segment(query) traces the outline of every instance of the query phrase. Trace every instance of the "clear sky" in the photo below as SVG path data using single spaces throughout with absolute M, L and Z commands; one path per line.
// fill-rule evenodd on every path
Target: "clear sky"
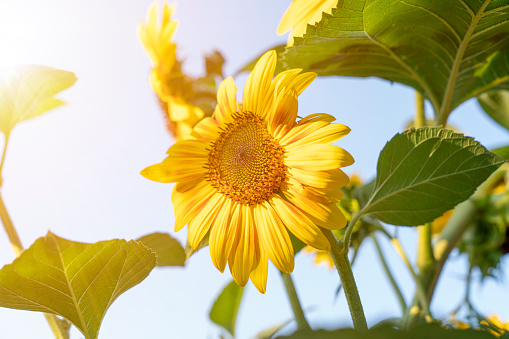
M 77 84 L 61 94 L 67 105 L 43 116 L 18 125 L 12 134 L 4 169 L 2 194 L 25 247 L 50 230 L 61 237 L 84 242 L 93 242 L 115 238 L 133 239 L 155 231 L 172 233 L 183 243 L 187 232 L 173 233 L 174 217 L 170 199 L 172 185 L 154 183 L 138 175 L 142 169 L 163 159 L 172 142 L 148 80 L 151 64 L 136 35 L 136 26 L 145 16 L 151 2 L 146 0 L 106 1 L 19 0 L 0 2 L 0 65 L 31 63 L 46 65 L 75 72 L 78 78 Z M 120 297 L 106 313 L 99 338 L 216 338 L 220 331 L 208 320 L 208 313 L 217 294 L 231 279 L 229 272 L 222 274 L 213 267 L 207 248 L 191 258 L 186 268 L 156 269 L 140 284 Z M 354 79 L 331 77 L 317 80 L 299 97 L 299 115 L 323 112 L 334 114 L 339 122 L 351 127 L 352 132 L 337 144 L 352 153 L 357 162 L 346 171 L 369 179 L 374 176 L 378 153 L 389 139 L 404 128 L 413 115 L 413 91 L 404 86 L 374 79 Z M 202 55 L 216 49 L 226 57 L 225 75 L 230 75 L 254 57 L 270 47 L 286 42 L 286 37 L 275 34 L 279 21 L 290 1 L 206 0 L 181 0 L 175 16 L 180 22 L 175 38 L 186 72 L 197 75 L 203 72 Z M 338 279 L 336 272 L 313 266 L 311 256 L 298 254 L 293 277 L 313 328 L 351 326 L 344 295 L 334 300 Z M 273 266 L 269 271 L 267 293 L 261 296 L 250 283 L 246 289 L 237 324 L 238 338 L 251 338 L 259 331 L 287 321 L 293 316 L 278 273 Z M 362 249 L 354 270 L 369 325 L 400 314 L 397 301 L 383 275 L 372 244 L 368 241 Z M 453 113 L 450 123 L 490 147 L 509 144 L 509 134 L 486 118 L 475 102 L 469 101 Z M 439 318 L 454 309 L 464 294 L 465 258 L 456 255 L 447 266 L 432 305 L 432 313 Z M 38 313 L 0 309 L 0 338 L 53 338 L 44 317 Z M 507 286 L 488 278 L 483 286 L 473 285 L 473 300 L 481 311 L 509 320 Z M 383 246 L 407 300 L 413 297 L 414 285 L 406 269 L 390 247 Z M 0 266 L 9 263 L 15 258 L 6 236 L 0 230 Z M 414 259 L 416 230 L 403 228 L 400 232 L 406 250 Z M 235 79 L 240 93 L 246 76 Z M 73 339 L 82 337 L 74 328 L 71 334 Z M 509 277 L 506 269 L 504 280 L 507 285 Z

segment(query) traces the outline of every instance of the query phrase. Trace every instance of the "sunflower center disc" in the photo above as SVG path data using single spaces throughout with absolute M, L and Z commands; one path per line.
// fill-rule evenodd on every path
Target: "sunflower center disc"
M 238 112 L 233 123 L 228 123 L 220 135 L 212 145 L 209 155 L 207 176 L 212 185 L 221 193 L 244 205 L 255 205 L 267 200 L 280 190 L 281 186 L 285 179 L 284 149 L 268 132 L 265 121 L 251 112 Z

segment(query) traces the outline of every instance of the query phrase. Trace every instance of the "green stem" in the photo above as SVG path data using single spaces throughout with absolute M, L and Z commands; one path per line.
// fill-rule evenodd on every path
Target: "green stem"
M 422 274 L 432 268 L 435 262 L 435 258 L 433 253 L 432 240 L 432 228 L 430 223 L 428 223 L 419 227 L 418 228 L 418 241 L 417 258 L 416 263 L 420 273 Z
M 0 218 L 3 224 L 12 246 L 17 257 L 19 257 L 23 251 L 23 247 L 6 208 L 0 193 Z M 70 326 L 67 321 L 59 319 L 54 315 L 45 313 L 45 316 L 56 338 L 57 339 L 69 339 L 69 328 Z
M 281 272 L 281 274 L 287 294 L 289 298 L 292 309 L 299 329 L 304 330 L 309 330 L 311 329 L 306 319 L 298 298 L 293 281 L 289 273 Z
M 59 319 L 59 318 L 52 314 L 44 313 L 46 314 L 44 314 L 49 325 L 56 339 L 68 339 L 70 338 L 69 333 L 70 325 L 71 325 L 67 320 L 63 319 Z
M 2 157 L 0 164 L 0 187 L 1 187 L 3 182 L 2 175 L 1 175 L 5 159 L 8 143 L 10 135 L 10 133 L 6 133 L 5 136 L 5 142 L 3 150 Z
M 330 254 L 335 264 L 335 266 L 338 271 L 348 304 L 353 323 L 355 329 L 360 330 L 367 330 L 367 324 L 361 302 L 351 267 L 348 257 L 348 247 L 346 241 L 346 233 L 345 236 L 345 242 L 343 248 L 342 248 L 333 234 L 330 230 L 321 229 L 322 231 L 330 242 L 331 246 Z M 360 213 L 356 215 L 360 217 Z M 352 224 L 354 220 L 350 223 Z
M 381 261 L 383 267 L 391 285 L 393 288 L 394 292 L 395 292 L 399 302 L 402 310 L 402 314 L 405 314 L 407 309 L 405 301 L 401 291 L 390 270 L 388 266 L 380 246 L 376 237 L 374 234 L 371 234 L 371 238 L 373 239 L 378 255 Z
M 415 94 L 415 101 L 416 107 L 414 123 L 414 127 L 416 128 L 420 128 L 425 126 L 425 115 L 424 102 L 424 98 L 423 96 L 420 92 L 416 91 Z
M 405 263 L 415 281 L 416 285 L 416 294 L 419 299 L 420 304 L 424 311 L 426 316 L 430 316 L 429 303 L 426 297 L 426 290 L 425 290 L 421 280 L 413 268 L 399 241 L 397 238 L 391 238 L 391 242 L 394 247 L 396 251 L 401 257 Z
M 343 250 L 347 252 L 348 254 L 349 245 L 350 247 L 351 237 L 354 229 L 357 222 L 363 214 L 364 212 L 364 208 L 363 208 L 355 215 L 347 226 L 343 240 Z M 369 203 L 365 205 L 368 207 Z M 336 238 L 332 235 L 334 239 Z

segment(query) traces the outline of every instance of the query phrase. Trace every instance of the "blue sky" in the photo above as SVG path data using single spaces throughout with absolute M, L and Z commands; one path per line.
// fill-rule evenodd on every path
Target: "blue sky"
M 4 169 L 2 194 L 24 245 L 28 246 L 49 230 L 62 237 L 83 242 L 93 242 L 115 238 L 133 239 L 155 231 L 173 233 L 173 211 L 170 200 L 171 184 L 158 184 L 145 179 L 138 173 L 145 167 L 162 160 L 172 141 L 165 129 L 163 117 L 148 80 L 151 64 L 136 36 L 136 24 L 145 18 L 151 1 L 38 1 L 20 0 L 0 3 L 0 64 L 25 63 L 42 64 L 75 72 L 78 82 L 60 96 L 69 104 L 44 116 L 18 125 L 12 134 Z M 221 274 L 213 265 L 206 248 L 192 258 L 186 268 L 157 269 L 143 282 L 120 297 L 106 313 L 99 338 L 215 338 L 220 331 L 208 320 L 208 313 L 216 296 L 231 278 L 228 272 Z M 331 77 L 316 80 L 299 98 L 300 115 L 323 112 L 335 115 L 338 121 L 350 127 L 352 132 L 337 143 L 353 155 L 357 162 L 346 170 L 368 179 L 374 175 L 378 153 L 389 139 L 404 128 L 413 115 L 414 93 L 410 88 L 380 80 Z M 286 36 L 276 36 L 276 27 L 290 1 L 204 0 L 184 0 L 179 3 L 175 17 L 180 22 L 175 38 L 180 56 L 185 58 L 184 69 L 197 76 L 203 72 L 202 55 L 217 48 L 226 58 L 225 75 L 230 75 L 254 57 L 270 47 L 286 42 Z M 351 325 L 344 295 L 334 300 L 338 279 L 336 272 L 313 266 L 311 256 L 299 254 L 296 261 L 294 280 L 313 327 L 332 328 Z M 278 273 L 273 267 L 269 271 L 267 294 L 261 295 L 248 283 L 237 323 L 238 338 L 251 338 L 259 331 L 286 321 L 293 316 Z M 397 301 L 383 275 L 372 244 L 368 241 L 362 249 L 354 270 L 369 325 L 400 314 Z M 490 122 L 474 101 L 462 105 L 453 113 L 450 122 L 463 132 L 474 137 L 488 147 L 509 144 L 508 132 Z M 439 318 L 451 311 L 462 298 L 465 289 L 461 279 L 466 273 L 466 258 L 456 256 L 447 265 L 432 305 L 433 314 Z M 53 338 L 43 316 L 38 313 L 0 309 L 0 338 Z M 473 300 L 481 311 L 509 319 L 509 296 L 501 283 L 488 278 L 483 286 L 473 285 Z M 384 250 L 408 301 L 413 295 L 414 285 L 407 271 L 392 249 L 385 243 Z M 400 229 L 403 245 L 410 257 L 414 257 L 416 232 L 413 228 Z M 15 258 L 6 236 L 0 231 L 0 265 L 9 263 Z M 243 74 L 235 79 L 240 93 L 246 78 Z M 186 234 L 184 230 L 174 235 L 182 242 Z M 71 338 L 80 338 L 78 331 L 74 329 Z M 505 284 L 509 276 L 506 269 Z

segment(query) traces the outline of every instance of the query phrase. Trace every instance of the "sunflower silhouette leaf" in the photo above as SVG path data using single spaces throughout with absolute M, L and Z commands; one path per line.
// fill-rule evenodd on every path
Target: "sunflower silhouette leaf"
M 411 1 L 387 0 L 347 1 L 341 0 L 331 14 L 324 14 L 321 21 L 314 25 L 309 25 L 303 37 L 295 39 L 294 46 L 287 48 L 281 57 L 285 69 L 298 67 L 324 75 L 337 75 L 363 77 L 374 76 L 408 85 L 423 93 L 433 106 L 437 115 L 436 120 L 443 124 L 452 110 L 466 100 L 495 87 L 509 89 L 509 3 L 505 0 L 464 0 L 436 1 L 415 0 Z
M 364 214 L 369 214 L 389 224 L 408 226 L 417 226 L 432 221 L 459 203 L 467 199 L 486 178 L 506 161 L 503 158 L 489 151 L 474 139 L 452 131 L 434 127 L 408 130 L 395 136 L 389 141 L 381 152 L 378 160 L 376 182 L 370 198 L 364 209 Z
M 234 337 L 236 319 L 240 304 L 242 299 L 244 288 L 240 286 L 234 281 L 231 281 L 222 291 L 214 303 L 210 312 L 210 318 L 212 321 L 225 329 Z
M 55 97 L 56 94 L 68 88 L 74 84 L 76 80 L 75 75 L 71 72 L 40 65 L 21 65 L 1 75 L 0 88 L 0 130 L 7 135 L 17 123 L 40 115 L 51 109 L 61 106 L 65 102 Z
M 82 332 L 86 339 L 97 339 L 101 322 L 107 310 L 116 298 L 129 289 L 144 280 L 156 264 L 156 255 L 140 242 L 115 239 L 91 244 L 75 242 L 61 238 L 49 232 L 46 236 L 38 239 L 11 264 L 4 266 L 0 271 L 0 306 L 15 309 L 52 313 L 66 318 Z
M 177 240 L 166 233 L 152 233 L 139 238 L 137 241 L 141 242 L 157 254 L 157 267 L 174 266 L 185 266 L 186 256 L 185 251 L 181 244 Z

